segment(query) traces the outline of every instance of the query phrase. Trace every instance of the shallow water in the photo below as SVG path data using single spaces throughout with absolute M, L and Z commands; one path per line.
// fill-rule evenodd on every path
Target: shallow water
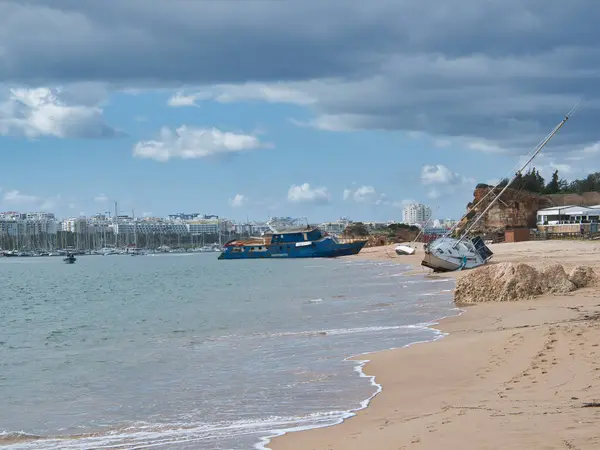
M 375 386 L 354 369 L 357 363 L 344 360 L 349 356 L 435 338 L 439 333 L 423 326 L 431 320 L 456 313 L 451 302 L 452 281 L 404 275 L 405 266 L 390 263 L 338 260 L 217 261 L 217 254 L 143 256 L 81 256 L 75 265 L 64 265 L 59 258 L 0 259 L 1 298 L 0 315 L 0 432 L 0 445 L 9 448 L 91 448 L 248 449 L 278 430 L 336 423 L 377 391 Z

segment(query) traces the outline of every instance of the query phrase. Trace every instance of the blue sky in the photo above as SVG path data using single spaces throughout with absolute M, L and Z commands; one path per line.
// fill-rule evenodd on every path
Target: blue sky
M 399 220 L 404 203 L 417 200 L 438 209 L 438 217 L 461 217 L 477 182 L 491 182 L 511 172 L 527 152 L 536 145 L 577 101 L 583 106 L 535 163 L 547 177 L 555 169 L 570 179 L 598 169 L 600 150 L 595 122 L 598 117 L 599 38 L 594 26 L 600 7 L 585 1 L 562 2 L 516 1 L 512 3 L 460 0 L 461 8 L 433 0 L 419 2 L 355 1 L 319 3 L 254 1 L 238 2 L 137 1 L 96 3 L 34 0 L 22 2 L 5 1 L 0 4 L 0 121 L 1 176 L 0 210 L 48 210 L 64 216 L 104 212 L 118 200 L 121 212 L 161 216 L 180 211 L 212 213 L 238 220 L 262 220 L 271 215 L 305 216 L 316 222 L 346 216 L 356 220 Z M 581 32 L 572 34 L 573 22 Z

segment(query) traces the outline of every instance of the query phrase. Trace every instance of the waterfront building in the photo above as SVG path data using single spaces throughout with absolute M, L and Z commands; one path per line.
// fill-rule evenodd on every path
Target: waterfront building
M 403 223 L 410 225 L 421 225 L 425 223 L 430 219 L 432 214 L 431 209 L 427 206 L 423 204 L 419 203 L 411 203 L 406 206 L 403 210 Z

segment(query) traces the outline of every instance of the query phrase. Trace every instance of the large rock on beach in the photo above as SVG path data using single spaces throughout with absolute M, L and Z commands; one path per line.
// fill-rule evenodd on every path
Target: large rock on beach
M 594 285 L 598 283 L 598 277 L 592 268 L 588 266 L 577 266 L 571 270 L 569 275 L 569 279 L 577 288 L 581 288 Z
M 457 281 L 454 297 L 456 304 L 470 304 L 482 302 L 493 302 L 514 301 L 531 298 L 548 293 L 563 294 L 573 291 L 578 288 L 588 286 L 597 282 L 598 278 L 591 267 L 583 266 L 575 267 L 568 276 L 561 264 L 553 264 L 540 271 L 526 264 L 520 263 L 501 263 L 486 265 L 472 270 L 460 277 Z
M 546 267 L 540 272 L 541 280 L 545 285 L 545 292 L 559 294 L 563 293 L 568 293 L 577 289 L 577 287 L 569 278 L 564 268 L 561 264 L 553 264 Z

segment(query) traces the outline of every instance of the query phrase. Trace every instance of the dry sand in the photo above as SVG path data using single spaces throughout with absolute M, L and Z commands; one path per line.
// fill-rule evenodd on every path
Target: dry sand
M 482 449 L 600 449 L 600 402 L 600 391 L 600 288 L 584 288 L 563 296 L 545 296 L 525 301 L 481 304 L 466 308 L 464 315 L 443 320 L 437 327 L 450 335 L 439 341 L 369 355 L 370 362 L 364 368 L 365 374 L 374 375 L 383 388 L 369 406 L 341 424 L 331 427 L 292 433 L 273 439 L 269 447 L 274 450 L 351 449 L 385 450 L 390 449 Z M 572 241 L 549 241 L 493 245 L 494 262 L 523 262 L 539 268 L 559 261 L 567 269 L 582 264 L 590 265 L 600 274 L 600 243 Z M 414 265 L 413 273 L 430 272 L 419 267 L 422 253 L 411 256 L 395 256 L 392 247 L 364 249 L 357 258 L 386 259 Z M 449 274 L 458 277 L 467 272 Z

